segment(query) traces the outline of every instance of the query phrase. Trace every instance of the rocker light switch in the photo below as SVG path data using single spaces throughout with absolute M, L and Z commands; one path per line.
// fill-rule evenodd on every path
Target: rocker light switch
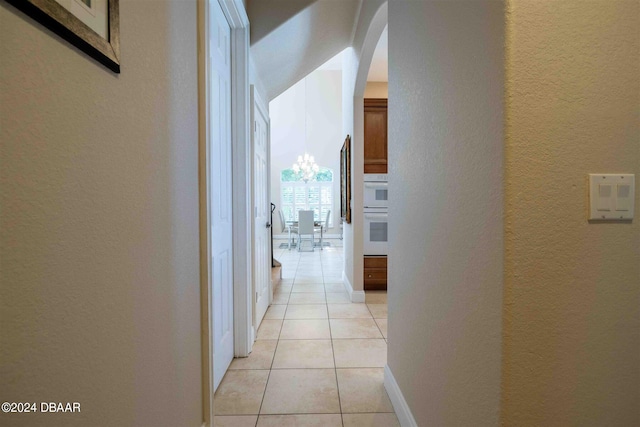
M 590 198 L 590 205 L 589 220 L 633 220 L 634 212 L 635 175 L 631 174 L 589 174 Z
M 597 200 L 597 211 L 611 211 L 612 202 L 612 190 L 612 184 L 599 184 L 599 188 Z
M 628 211 L 631 207 L 631 193 L 629 184 L 617 184 L 616 211 Z

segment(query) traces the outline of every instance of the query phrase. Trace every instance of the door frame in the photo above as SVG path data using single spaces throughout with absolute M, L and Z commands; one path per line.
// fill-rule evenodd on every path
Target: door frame
M 214 347 L 211 323 L 214 317 L 211 303 L 212 283 L 210 220 L 211 204 L 210 195 L 210 176 L 209 119 L 210 92 L 208 81 L 210 71 L 208 67 L 210 25 L 209 20 L 209 4 L 214 1 L 218 2 L 231 28 L 231 74 L 232 122 L 231 126 L 232 140 L 232 191 L 234 195 L 232 204 L 233 230 L 234 353 L 236 357 L 246 357 L 250 353 L 253 342 L 252 332 L 251 263 L 251 243 L 249 238 L 251 234 L 251 163 L 248 157 L 251 152 L 250 128 L 249 79 L 249 22 L 242 0 L 197 0 L 198 26 L 198 51 L 199 163 L 199 195 L 201 325 L 203 418 L 203 426 L 212 426 L 214 413 L 213 400 L 214 393 L 213 370 Z

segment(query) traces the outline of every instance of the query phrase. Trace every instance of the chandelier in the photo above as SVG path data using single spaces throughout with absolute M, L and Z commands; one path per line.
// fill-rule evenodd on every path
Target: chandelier
M 306 183 L 310 180 L 314 179 L 316 174 L 319 170 L 319 166 L 314 162 L 314 157 L 305 152 L 304 156 L 298 156 L 297 162 L 293 164 L 292 168 L 296 176 L 297 180 L 301 180 Z

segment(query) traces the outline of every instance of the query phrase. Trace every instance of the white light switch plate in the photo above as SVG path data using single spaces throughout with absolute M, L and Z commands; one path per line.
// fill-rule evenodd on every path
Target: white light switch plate
M 634 215 L 635 174 L 589 174 L 590 202 L 589 220 L 632 220 Z

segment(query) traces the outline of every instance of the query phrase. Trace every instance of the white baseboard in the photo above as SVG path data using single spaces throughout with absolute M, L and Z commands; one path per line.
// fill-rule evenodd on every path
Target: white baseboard
M 365 291 L 354 291 L 352 285 L 343 270 L 342 277 L 344 285 L 349 295 L 350 300 L 354 303 L 365 303 Z
M 363 291 L 353 291 L 351 295 L 351 301 L 354 303 L 365 303 L 365 292 Z
M 385 365 L 384 372 L 384 385 L 400 424 L 403 427 L 416 427 L 418 426 L 402 393 L 388 365 Z

